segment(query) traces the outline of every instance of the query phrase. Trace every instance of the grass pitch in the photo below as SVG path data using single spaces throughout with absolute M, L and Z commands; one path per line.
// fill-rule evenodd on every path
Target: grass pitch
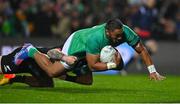
M 43 103 L 47 102 L 56 103 L 64 102 L 62 103 L 68 103 L 75 102 L 73 103 L 88 102 L 93 102 L 97 103 L 99 102 L 104 103 L 109 102 L 107 103 L 126 102 L 131 103 L 131 102 L 135 103 L 146 102 L 180 102 L 180 77 L 178 76 L 166 76 L 167 78 L 166 80 L 159 82 L 149 81 L 147 75 L 129 75 L 124 77 L 116 75 L 95 75 L 94 78 L 94 82 L 92 86 L 85 86 L 72 83 L 59 80 L 55 80 L 55 84 L 56 84 L 55 88 L 31 88 L 26 85 L 22 84 L 16 84 L 4 86 L 0 86 L 0 103 L 4 103 L 6 102 L 11 103 L 13 102 L 20 103 L 30 102 Z

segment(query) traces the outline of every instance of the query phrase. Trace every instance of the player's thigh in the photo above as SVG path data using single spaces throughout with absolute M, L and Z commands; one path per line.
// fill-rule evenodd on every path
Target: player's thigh
M 92 72 L 88 72 L 88 73 L 78 76 L 77 77 L 77 82 L 83 84 L 88 85 L 92 85 L 93 81 L 93 79 Z
M 45 71 L 41 69 L 37 63 L 36 64 L 35 60 L 31 59 L 27 59 L 29 60 L 26 60 L 27 71 L 28 69 L 32 75 L 32 76 L 36 78 L 38 83 L 39 83 L 40 86 L 54 86 L 53 79 L 49 76 L 48 75 Z

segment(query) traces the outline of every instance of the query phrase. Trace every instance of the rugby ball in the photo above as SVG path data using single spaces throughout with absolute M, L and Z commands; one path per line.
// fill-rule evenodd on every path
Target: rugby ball
M 108 46 L 103 47 L 100 53 L 100 61 L 106 63 L 110 62 L 114 62 L 115 55 L 116 51 L 112 46 L 108 45 Z

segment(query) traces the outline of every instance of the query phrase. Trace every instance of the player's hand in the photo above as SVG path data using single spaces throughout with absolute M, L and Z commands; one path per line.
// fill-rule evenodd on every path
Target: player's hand
M 77 57 L 73 56 L 69 56 L 65 55 L 62 57 L 64 62 L 65 62 L 69 65 L 70 65 L 74 64 L 77 60 Z
M 117 65 L 121 64 L 120 63 L 120 53 L 118 52 L 116 52 L 114 57 L 114 61 L 116 64 Z
M 51 59 L 56 60 L 61 60 L 62 56 L 64 55 L 59 49 L 55 48 L 56 49 L 52 49 L 47 52 L 47 54 Z
M 151 73 L 149 77 L 150 77 L 150 80 L 157 80 L 158 81 L 163 80 L 167 77 L 165 77 L 161 75 L 157 72 L 153 72 L 155 73 Z

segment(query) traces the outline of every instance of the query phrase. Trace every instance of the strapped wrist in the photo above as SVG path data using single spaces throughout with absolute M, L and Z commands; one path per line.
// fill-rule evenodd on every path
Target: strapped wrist
M 64 54 L 60 51 L 57 49 L 52 49 L 48 51 L 47 54 L 51 59 L 58 60 L 63 60 L 63 58 Z
M 117 67 L 116 63 L 110 62 L 108 62 L 107 65 L 107 69 L 112 69 Z
M 153 73 L 156 72 L 156 69 L 154 65 L 151 65 L 147 67 L 149 72 L 149 73 Z
M 60 59 L 61 61 L 65 62 L 65 58 L 64 60 L 65 55 L 63 53 Z

